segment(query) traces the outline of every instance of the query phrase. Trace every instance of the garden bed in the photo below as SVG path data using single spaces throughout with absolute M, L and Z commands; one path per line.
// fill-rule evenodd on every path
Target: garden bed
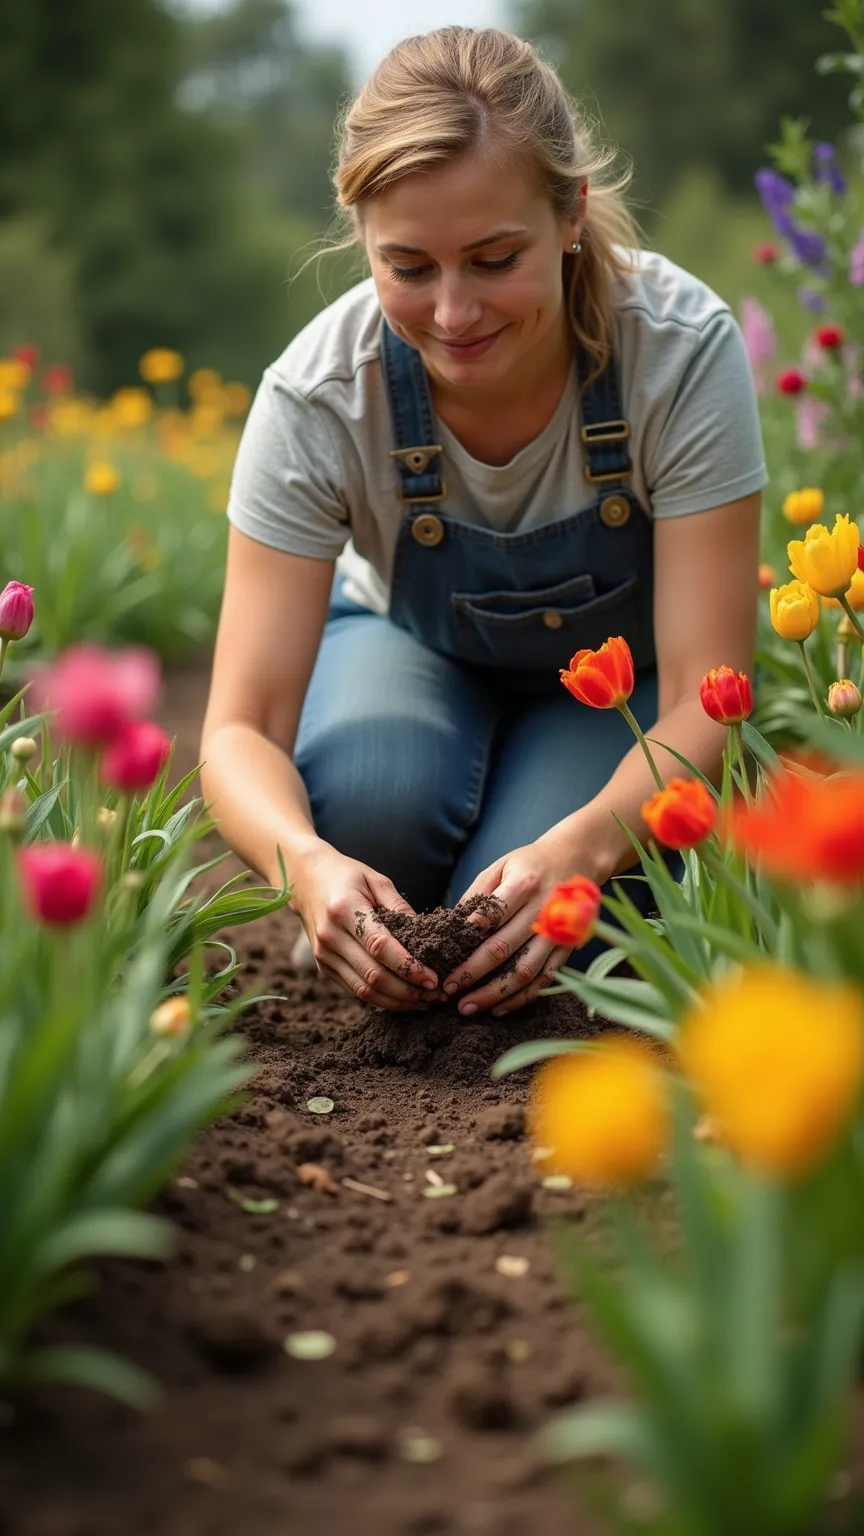
M 498 1055 L 518 1039 L 583 1032 L 587 1023 L 575 998 L 544 999 L 509 1019 L 462 1021 L 452 1008 L 390 1018 L 351 1003 L 320 977 L 296 976 L 288 960 L 298 920 L 283 912 L 237 934 L 246 979 L 285 1001 L 263 1001 L 243 1022 L 258 1070 L 243 1108 L 199 1138 L 188 1163 L 157 1203 L 180 1229 L 177 1255 L 165 1266 L 119 1263 L 104 1267 L 98 1290 L 51 1324 L 52 1337 L 84 1339 L 115 1349 L 149 1369 L 165 1390 L 161 1406 L 145 1418 L 73 1389 L 53 1389 L 19 1407 L 0 1451 L 0 1530 L 4 1536 L 111 1536 L 118 1530 L 176 1536 L 347 1533 L 485 1533 L 489 1536 L 542 1536 L 591 1529 L 562 1484 L 539 1466 L 531 1436 L 559 1407 L 611 1388 L 611 1370 L 565 1297 L 551 1252 L 548 1217 L 590 1224 L 590 1208 L 578 1192 L 544 1188 L 522 1132 L 527 1073 L 493 1084 L 488 1073 Z M 162 721 L 179 735 L 176 768 L 183 772 L 195 758 L 207 673 L 201 663 L 170 680 Z M 312 1330 L 332 1336 L 332 1353 L 321 1359 L 297 1359 L 284 1341 Z M 311 1112 L 307 1101 L 323 1097 L 334 1102 L 329 1114 Z

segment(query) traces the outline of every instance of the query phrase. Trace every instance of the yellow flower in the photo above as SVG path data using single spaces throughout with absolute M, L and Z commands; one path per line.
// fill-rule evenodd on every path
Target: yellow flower
M 111 494 L 118 488 L 120 481 L 119 474 L 114 465 L 107 461 L 96 461 L 88 466 L 85 477 L 85 488 L 91 495 L 100 496 L 106 496 Z
M 223 409 L 228 416 L 240 416 L 245 415 L 251 403 L 251 391 L 245 383 L 239 382 L 226 383 L 222 392 Z
M 170 382 L 179 377 L 183 370 L 184 360 L 178 352 L 167 348 L 154 348 L 146 352 L 139 361 L 139 372 L 146 383 L 155 384 Z
M 864 607 L 864 571 L 857 569 L 853 575 L 851 583 L 845 595 L 851 607 L 857 612 Z M 841 605 L 837 598 L 829 597 L 824 597 L 820 600 L 825 608 L 842 609 Z
M 818 596 L 805 581 L 794 580 L 777 588 L 772 588 L 769 594 L 769 606 L 771 622 L 776 632 L 784 639 L 802 642 L 811 635 L 819 620 L 820 611 Z
M 782 506 L 783 515 L 791 523 L 798 525 L 809 524 L 822 515 L 824 504 L 824 495 L 820 488 L 805 487 L 786 496 Z
M 662 1072 L 651 1049 L 627 1036 L 614 1036 L 594 1051 L 553 1058 L 541 1068 L 533 1084 L 530 1123 L 532 1140 L 550 1151 L 543 1170 L 568 1174 L 580 1184 L 602 1186 L 633 1182 L 651 1173 L 666 1143 L 668 1132 L 668 1113 Z
M 155 1009 L 151 1015 L 149 1022 L 151 1030 L 158 1035 L 178 1037 L 187 1033 L 191 1024 L 191 1016 L 189 1000 L 184 996 L 169 998 Z
M 191 373 L 187 382 L 187 389 L 190 396 L 196 400 L 207 395 L 214 397 L 218 395 L 221 389 L 222 383 L 221 375 L 216 370 L 204 368 L 198 368 Z
M 15 358 L 0 358 L 0 390 L 18 393 L 26 389 L 30 381 L 31 371 L 27 364 Z
M 815 1164 L 836 1142 L 858 1099 L 864 1074 L 864 995 L 850 983 L 815 979 L 771 963 L 746 969 L 717 983 L 681 1023 L 680 1052 L 683 1068 L 700 1093 L 707 1113 L 717 1126 L 719 1137 L 749 1168 L 772 1175 L 795 1176 Z
M 9 420 L 17 413 L 20 403 L 17 395 L 11 389 L 0 387 L 0 421 Z
M 116 391 L 110 403 L 110 408 L 117 426 L 123 428 L 135 428 L 145 424 L 151 418 L 153 407 L 152 397 L 145 389 L 137 387 L 127 387 Z
M 857 525 L 851 522 L 848 514 L 837 514 L 833 530 L 829 530 L 821 523 L 809 528 L 803 541 L 790 541 L 786 548 L 793 575 L 801 581 L 806 582 L 820 595 L 835 598 L 845 594 L 850 585 L 856 568 L 859 543 L 859 531 Z

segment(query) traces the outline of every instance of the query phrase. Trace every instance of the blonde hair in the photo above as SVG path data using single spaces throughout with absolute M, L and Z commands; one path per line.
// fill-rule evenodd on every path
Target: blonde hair
M 573 218 L 582 184 L 589 183 L 579 256 L 564 255 L 563 274 L 569 314 L 576 337 L 592 360 L 592 378 L 603 369 L 612 349 L 612 275 L 634 269 L 627 254 L 640 248 L 639 230 L 622 196 L 633 175 L 629 165 L 616 177 L 617 151 L 602 144 L 586 111 L 569 98 L 556 72 L 541 59 L 530 44 L 503 30 L 450 26 L 405 40 L 388 53 L 342 116 L 333 182 L 346 231 L 340 249 L 362 244 L 362 205 L 404 175 L 428 171 L 474 149 L 511 163 L 518 154 L 561 218 Z

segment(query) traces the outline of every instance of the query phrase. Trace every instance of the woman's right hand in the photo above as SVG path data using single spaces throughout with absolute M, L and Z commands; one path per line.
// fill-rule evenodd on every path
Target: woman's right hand
M 388 879 L 362 863 L 342 855 L 327 844 L 304 857 L 294 879 L 290 906 L 301 918 L 319 971 L 342 985 L 354 997 L 367 1004 L 390 1010 L 415 1011 L 433 998 L 438 982 L 436 974 L 412 958 L 383 925 L 371 918 L 372 909 L 379 906 L 413 915 L 413 910 Z

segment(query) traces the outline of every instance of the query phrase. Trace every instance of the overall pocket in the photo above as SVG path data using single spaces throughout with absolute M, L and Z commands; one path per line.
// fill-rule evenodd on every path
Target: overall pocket
M 646 635 L 637 575 L 631 574 L 606 593 L 598 594 L 592 576 L 583 574 L 549 587 L 522 592 L 452 593 L 451 599 L 460 659 L 476 664 L 538 672 L 563 667 L 578 649 L 597 649 L 608 637 L 621 634 L 633 648 L 637 666 L 646 658 Z

